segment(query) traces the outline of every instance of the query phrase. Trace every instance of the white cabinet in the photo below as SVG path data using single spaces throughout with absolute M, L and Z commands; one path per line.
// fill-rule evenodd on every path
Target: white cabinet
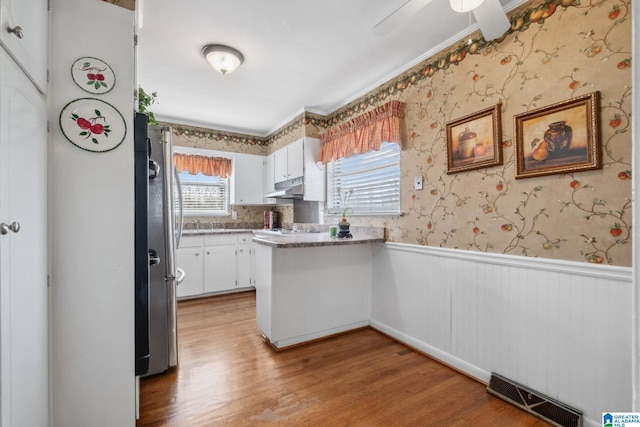
M 264 156 L 245 154 L 236 154 L 234 158 L 232 174 L 230 205 L 260 205 L 264 204 L 263 180 L 264 180 Z
M 274 172 L 275 152 L 265 157 L 263 161 L 264 165 L 264 195 L 275 191 L 275 181 Z M 264 204 L 269 205 L 276 204 L 277 200 L 274 198 L 264 198 Z
M 17 62 L 42 93 L 46 93 L 47 85 L 48 10 L 48 0 L 0 0 L 0 43 Z
M 4 235 L 0 233 L 0 397 L 0 426 L 49 426 L 48 415 L 48 353 L 47 222 L 47 111 L 46 100 L 1 46 L 0 48 L 0 221 Z M 6 27 L 3 8 L 2 33 Z M 25 3 L 14 1 L 13 5 Z
M 177 254 L 177 265 L 185 271 L 185 279 L 177 288 L 177 298 L 192 297 L 230 291 L 237 289 L 251 287 L 255 281 L 255 268 L 254 263 L 255 253 L 252 240 L 254 234 L 246 233 L 234 234 L 189 236 L 183 236 Z
M 304 176 L 304 139 L 300 139 L 291 144 L 276 151 L 274 161 L 274 179 L 276 183 Z
M 326 198 L 326 170 L 325 166 L 317 162 L 320 148 L 320 140 L 315 138 L 304 137 L 287 146 L 282 148 L 274 153 L 274 181 L 277 183 L 296 178 L 303 177 L 304 189 L 303 199 L 307 201 L 324 201 Z
M 318 163 L 320 148 L 320 139 L 304 137 L 304 150 L 303 154 L 304 168 L 304 201 L 325 201 L 326 197 L 326 169 L 325 165 Z
M 203 236 L 183 236 L 180 243 L 180 247 L 177 251 L 177 264 L 181 269 L 185 271 L 185 278 L 177 287 L 177 296 L 180 298 L 204 293 L 204 261 Z
M 205 244 L 204 249 L 205 253 L 204 270 L 204 292 L 207 293 L 230 290 L 238 287 L 237 260 L 237 235 L 226 235 L 222 236 L 205 236 Z
M 255 281 L 255 245 L 252 241 L 252 235 L 240 235 L 238 239 L 238 254 L 237 258 L 238 266 L 238 287 L 249 287 L 254 285 Z

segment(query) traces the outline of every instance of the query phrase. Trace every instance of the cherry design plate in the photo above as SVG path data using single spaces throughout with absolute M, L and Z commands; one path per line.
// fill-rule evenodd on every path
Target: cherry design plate
M 119 111 L 109 103 L 93 98 L 80 98 L 70 102 L 62 109 L 59 119 L 60 128 L 65 137 L 73 144 L 82 149 L 94 152 L 104 152 L 112 150 L 123 142 L 127 132 L 125 120 Z
M 116 79 L 114 72 L 108 64 L 98 58 L 90 57 L 83 57 L 76 60 L 71 67 L 71 76 L 76 85 L 85 91 L 94 94 L 103 94 L 112 90 L 115 85 Z

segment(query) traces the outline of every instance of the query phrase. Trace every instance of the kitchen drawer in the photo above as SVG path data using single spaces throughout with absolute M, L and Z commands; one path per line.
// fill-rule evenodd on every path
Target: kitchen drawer
M 181 248 L 186 247 L 199 247 L 203 246 L 204 241 L 203 236 L 187 236 L 183 235 L 180 239 L 179 247 Z
M 233 245 L 237 244 L 238 240 L 237 234 L 227 234 L 223 235 L 210 235 L 204 236 L 204 246 L 223 245 Z
M 253 233 L 249 233 L 251 234 L 242 234 L 238 235 L 238 244 L 248 244 L 252 243 L 253 235 Z

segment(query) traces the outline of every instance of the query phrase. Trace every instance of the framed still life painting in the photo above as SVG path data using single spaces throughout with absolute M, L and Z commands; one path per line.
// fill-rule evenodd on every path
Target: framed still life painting
M 523 178 L 596 169 L 602 168 L 600 133 L 599 106 L 599 93 L 598 91 L 514 116 L 514 125 L 516 132 L 516 178 Z
M 500 165 L 503 161 L 501 139 L 501 104 L 496 105 L 450 122 L 446 124 L 447 155 L 448 165 L 447 174 Z

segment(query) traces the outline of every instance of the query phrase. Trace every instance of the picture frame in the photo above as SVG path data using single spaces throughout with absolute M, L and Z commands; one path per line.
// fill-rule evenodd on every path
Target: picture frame
M 599 109 L 599 91 L 591 93 L 513 116 L 516 134 L 516 179 L 598 169 L 602 168 Z
M 503 160 L 501 137 L 502 133 L 501 124 L 501 103 L 447 123 L 446 124 L 447 157 L 448 163 L 447 173 L 449 174 L 501 165 Z

